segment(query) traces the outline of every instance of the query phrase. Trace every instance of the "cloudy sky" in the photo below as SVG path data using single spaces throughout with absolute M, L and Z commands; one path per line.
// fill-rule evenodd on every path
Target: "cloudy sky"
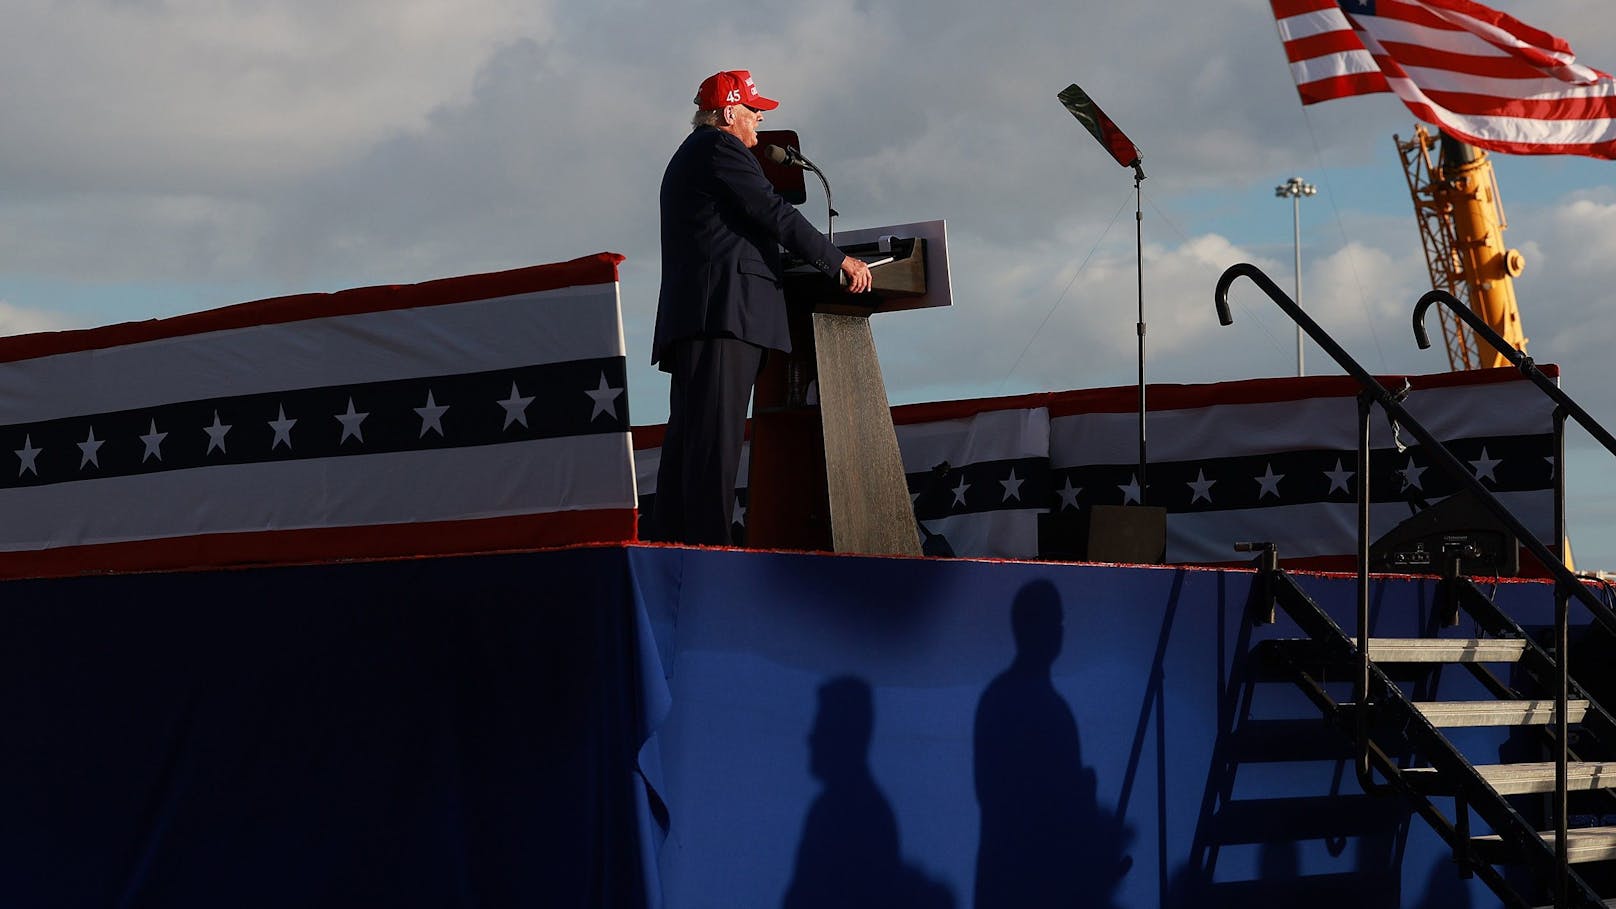
M 1144 149 L 1146 298 L 1151 382 L 1200 382 L 1295 373 L 1292 324 L 1254 291 L 1237 295 L 1236 326 L 1219 330 L 1209 298 L 1226 265 L 1252 260 L 1290 286 L 1292 210 L 1272 189 L 1295 173 L 1320 187 L 1302 206 L 1304 305 L 1373 372 L 1441 372 L 1444 355 L 1416 350 L 1407 326 L 1411 306 L 1428 284 L 1410 201 L 1392 135 L 1410 136 L 1415 121 L 1391 94 L 1299 106 L 1265 0 L 1109 3 L 816 0 L 815 4 L 538 0 L 10 0 L 0 47 L 0 334 L 165 316 L 281 294 L 420 280 L 555 261 L 604 250 L 626 254 L 622 286 L 634 421 L 661 422 L 666 382 L 646 364 L 657 283 L 656 190 L 666 159 L 685 133 L 695 84 L 718 68 L 751 68 L 763 92 L 784 102 L 764 127 L 794 129 L 833 182 L 842 228 L 947 218 L 956 306 L 877 319 L 877 339 L 894 403 L 1132 383 L 1135 374 L 1133 182 L 1061 108 L 1055 93 L 1078 81 Z M 1514 245 L 1528 257 L 1517 291 L 1533 356 L 1563 366 L 1565 387 L 1608 425 L 1616 422 L 1616 162 L 1494 157 Z M 1616 567 L 1615 463 L 1574 433 L 1572 528 L 1581 567 Z M 1616 23 L 1605 0 L 1498 0 L 1494 6 L 1568 39 L 1587 65 L 1616 69 Z M 823 224 L 822 200 L 812 187 L 806 213 Z M 1309 372 L 1336 370 L 1313 349 Z

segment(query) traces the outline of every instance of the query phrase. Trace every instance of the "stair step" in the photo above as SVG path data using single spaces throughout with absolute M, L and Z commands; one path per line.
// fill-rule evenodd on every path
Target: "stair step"
M 1236 800 L 1224 802 L 1206 823 L 1202 833 L 1208 843 L 1221 846 L 1271 843 L 1277 840 L 1309 840 L 1329 837 L 1393 835 L 1407 819 L 1410 809 L 1400 800 L 1361 795 L 1329 795 Z
M 1518 662 L 1526 649 L 1525 640 L 1483 638 L 1461 639 L 1398 638 L 1372 638 L 1367 642 L 1371 660 L 1392 663 L 1497 663 Z
M 1460 663 L 1517 663 L 1524 658 L 1527 642 L 1520 639 L 1494 638 L 1457 639 L 1419 638 L 1371 638 L 1368 645 L 1371 658 L 1387 677 L 1395 681 L 1415 681 L 1427 678 L 1434 668 Z M 1306 638 L 1272 638 L 1257 643 L 1253 648 L 1258 679 L 1264 681 L 1293 681 L 1296 667 L 1308 673 L 1333 672 L 1332 668 L 1356 665 L 1346 641 L 1339 642 L 1340 646 L 1332 646 Z
M 1415 702 L 1415 706 L 1434 727 L 1451 727 L 1545 725 L 1554 722 L 1556 702 L 1551 699 L 1505 700 Z M 1587 711 L 1588 703 L 1587 699 L 1573 699 L 1568 702 L 1569 722 L 1580 722 Z
M 1473 768 L 1501 796 L 1555 791 L 1555 764 L 1551 762 L 1525 762 L 1511 764 L 1477 765 Z M 1616 762 L 1568 762 L 1568 790 L 1581 791 L 1616 788 Z M 1454 789 L 1451 781 L 1442 777 L 1433 768 L 1411 768 L 1403 772 L 1406 779 L 1427 795 L 1453 795 Z
M 1612 907 L 1612 909 L 1616 909 L 1616 898 L 1602 900 L 1600 904 L 1607 907 Z M 1535 909 L 1556 909 L 1551 905 L 1545 905 L 1540 907 L 1535 907 Z
M 1280 719 L 1244 720 L 1227 738 L 1224 759 L 1236 764 L 1335 760 L 1352 759 L 1356 752 L 1350 740 L 1320 715 L 1299 719 Z
M 1616 859 L 1616 827 L 1590 827 L 1568 829 L 1567 861 L 1573 864 Z M 1475 837 L 1470 841 L 1472 849 L 1477 857 L 1490 863 L 1510 863 L 1518 860 L 1518 855 L 1497 835 Z M 1552 851 L 1554 847 L 1555 831 L 1538 832 Z

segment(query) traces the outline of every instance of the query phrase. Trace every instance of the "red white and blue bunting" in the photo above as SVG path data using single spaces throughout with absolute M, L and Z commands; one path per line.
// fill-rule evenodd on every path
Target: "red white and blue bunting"
M 634 495 L 615 255 L 603 254 L 566 263 L 419 284 L 280 298 L 165 320 L 0 340 L 0 444 L 13 469 L 0 469 L 0 577 L 463 553 L 634 537 Z
M 1167 508 L 1167 561 L 1182 564 L 1231 564 L 1248 560 L 1232 548 L 1239 541 L 1275 541 L 1291 566 L 1349 569 L 1356 546 L 1357 385 L 1345 376 L 1152 387 L 1149 392 L 1147 503 Z M 893 417 L 917 518 L 928 537 L 941 536 L 957 556 L 1035 559 L 1049 547 L 1040 541 L 1038 514 L 1079 515 L 1094 505 L 1127 505 L 1139 501 L 1137 389 L 1125 387 L 895 407 Z M 1544 396 L 1511 369 L 1411 376 L 1405 405 L 1543 540 L 1552 537 L 1552 407 Z M 1457 492 L 1459 482 L 1443 474 L 1407 433 L 1396 434 L 1377 408 L 1371 422 L 1372 535 L 1379 536 L 1421 508 Z M 654 501 L 658 426 L 635 430 L 641 508 Z M 747 502 L 743 479 L 736 506 L 737 523 L 743 524 Z M 1386 377 L 1383 384 L 1398 389 L 1406 377 Z

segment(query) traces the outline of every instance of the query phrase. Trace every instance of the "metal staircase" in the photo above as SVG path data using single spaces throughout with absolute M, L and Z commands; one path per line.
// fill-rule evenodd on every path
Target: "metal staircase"
M 1250 657 L 1231 661 L 1219 700 L 1218 731 L 1188 863 L 1176 878 L 1162 909 L 1305 904 L 1310 909 L 1360 909 L 1365 906 L 1397 906 L 1411 812 L 1401 801 L 1358 793 L 1348 770 L 1356 756 L 1351 740 L 1323 721 L 1297 694 L 1294 675 L 1262 645 L 1252 646 L 1255 622 L 1244 622 L 1232 650 Z M 1266 781 L 1258 788 L 1246 785 L 1247 775 Z M 1276 788 L 1268 784 L 1278 773 L 1287 780 Z M 1320 849 L 1329 859 L 1321 864 Z
M 1289 676 L 1342 734 L 1356 739 L 1360 720 L 1369 714 L 1362 746 L 1375 775 L 1386 781 L 1375 785 L 1396 793 L 1445 840 L 1465 873 L 1479 876 L 1511 909 L 1528 909 L 1546 898 L 1537 890 L 1552 891 L 1556 874 L 1555 829 L 1542 832 L 1512 804 L 1511 797 L 1556 792 L 1555 761 L 1493 764 L 1474 763 L 1450 737 L 1450 730 L 1481 726 L 1533 726 L 1548 734 L 1556 713 L 1556 699 L 1534 696 L 1557 683 L 1558 663 L 1465 578 L 1450 579 L 1464 610 L 1486 636 L 1471 638 L 1369 638 L 1367 651 L 1371 682 L 1362 703 L 1337 699 L 1325 680 L 1350 674 L 1362 658 L 1357 643 L 1283 570 L 1275 570 L 1268 587 L 1278 605 L 1309 637 L 1265 640 L 1253 647 L 1252 658 Z M 1600 794 L 1616 811 L 1616 761 L 1598 760 L 1616 740 L 1616 719 L 1574 685 L 1567 712 L 1578 742 L 1567 768 L 1568 790 Z M 1616 827 L 1570 829 L 1565 906 L 1616 906 L 1616 899 L 1607 901 L 1577 869 L 1586 863 L 1616 859 Z M 1457 701 L 1417 700 L 1399 680 L 1417 676 L 1420 668 L 1452 665 L 1468 671 L 1493 695 L 1490 699 Z M 1512 864 L 1536 871 L 1524 886 L 1504 872 Z M 1472 835 L 1472 817 L 1480 819 L 1492 833 Z M 1513 668 L 1513 685 L 1493 671 L 1499 666 Z
M 1251 649 L 1252 658 L 1287 675 L 1355 748 L 1357 781 L 1367 795 L 1397 795 L 1449 845 L 1463 874 L 1478 876 L 1512 909 L 1551 903 L 1555 908 L 1616 906 L 1616 879 L 1601 863 L 1616 863 L 1616 826 L 1569 827 L 1571 793 L 1616 810 L 1616 721 L 1568 676 L 1568 608 L 1574 598 L 1606 629 L 1616 630 L 1616 614 L 1571 573 L 1558 553 L 1564 538 L 1564 471 L 1556 470 L 1554 551 L 1550 551 L 1437 439 L 1401 406 L 1402 394 L 1381 386 L 1259 269 L 1242 263 L 1223 272 L 1214 295 L 1221 323 L 1232 324 L 1226 295 L 1237 277 L 1250 278 L 1360 384 L 1358 450 L 1358 610 L 1356 634 L 1344 630 L 1278 565 L 1274 544 L 1261 544 L 1259 598 L 1253 622 L 1273 621 L 1277 605 L 1308 637 L 1265 640 Z M 1416 436 L 1433 464 L 1460 481 L 1555 579 L 1555 639 L 1546 650 L 1458 571 L 1460 552 L 1444 553 L 1443 595 L 1455 621 L 1459 611 L 1470 614 L 1478 633 L 1474 638 L 1372 638 L 1369 603 L 1369 416 L 1377 404 L 1398 427 Z M 1464 728 L 1505 726 L 1536 730 L 1555 760 L 1489 764 L 1473 762 L 1457 742 Z M 1494 337 L 1487 339 L 1555 401 L 1556 464 L 1564 464 L 1564 423 L 1572 416 L 1616 455 L 1616 441 L 1533 367 L 1531 360 Z M 1456 665 L 1476 678 L 1487 698 L 1450 702 L 1422 697 L 1422 672 Z M 1421 318 L 1431 302 L 1442 302 L 1484 334 L 1491 331 L 1449 294 L 1433 290 L 1415 309 L 1415 337 L 1427 346 Z M 1552 830 L 1530 820 L 1530 797 L 1546 795 Z M 1339 697 L 1342 678 L 1351 678 L 1351 694 Z M 1473 817 L 1491 832 L 1473 835 Z

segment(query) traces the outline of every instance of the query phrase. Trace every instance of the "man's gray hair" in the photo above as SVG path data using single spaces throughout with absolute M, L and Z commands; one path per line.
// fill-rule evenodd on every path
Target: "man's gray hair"
M 714 109 L 710 110 L 700 110 L 691 118 L 692 129 L 705 126 L 714 127 L 719 127 L 723 124 L 722 115 L 722 109 Z

